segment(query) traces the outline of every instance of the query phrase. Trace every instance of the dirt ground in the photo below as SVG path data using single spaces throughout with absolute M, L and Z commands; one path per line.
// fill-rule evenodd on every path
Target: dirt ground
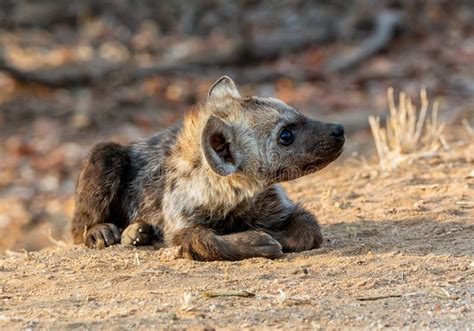
M 403 164 L 391 173 L 382 173 L 374 166 L 369 167 L 349 157 L 319 174 L 285 184 L 291 196 L 319 216 L 326 239 L 323 248 L 296 254 L 289 254 L 278 260 L 254 259 L 237 262 L 201 263 L 182 259 L 165 261 L 162 249 L 114 247 L 96 251 L 58 241 L 56 247 L 36 252 L 20 253 L 8 252 L 0 258 L 0 329 L 185 329 L 372 329 L 384 328 L 473 330 L 474 324 L 473 300 L 474 296 L 474 143 L 465 139 L 450 143 L 451 148 L 436 155 Z M 229 296 L 206 297 L 206 291 L 249 291 L 254 297 Z
M 93 145 L 100 141 L 109 140 L 125 144 L 151 135 L 175 121 L 197 103 L 204 102 L 210 85 L 223 74 L 229 75 L 235 80 L 243 95 L 271 96 L 281 99 L 308 116 L 319 120 L 342 123 L 349 134 L 368 133 L 368 115 L 386 117 L 387 112 L 386 88 L 393 87 L 396 95 L 403 90 L 419 105 L 420 88 L 425 87 L 430 101 L 440 100 L 440 119 L 449 126 L 460 125 L 463 118 L 474 124 L 474 1 L 456 1 L 365 0 L 357 1 L 259 0 L 219 1 L 211 0 L 171 1 L 135 0 L 89 0 L 80 2 L 16 0 L 0 2 L 0 255 L 7 250 L 37 251 L 50 245 L 48 232 L 55 238 L 62 238 L 72 217 L 74 206 L 73 194 L 81 162 Z M 362 154 L 374 146 L 369 137 L 348 139 L 347 156 L 355 152 Z M 176 69 L 129 79 L 130 73 L 171 64 Z M 336 70 L 331 64 L 364 53 L 362 59 L 348 68 Z M 379 35 L 390 36 L 378 51 L 365 51 Z M 387 24 L 377 24 L 389 17 L 399 22 L 387 30 Z M 302 36 L 296 44 L 287 42 L 295 36 Z M 47 74 L 52 80 L 34 79 Z
M 0 2 L 0 329 L 289 329 L 380 329 L 474 329 L 474 242 L 474 140 L 461 125 L 461 119 L 474 124 L 474 1 L 365 0 L 361 1 L 213 1 L 165 1 L 99 0 L 78 2 L 17 0 Z M 148 136 L 178 119 L 192 106 L 205 100 L 209 86 L 222 74 L 233 76 L 244 95 L 276 96 L 312 118 L 344 124 L 349 133 L 343 158 L 322 172 L 285 185 L 292 198 L 314 212 L 320 220 L 326 240 L 322 249 L 284 256 L 278 260 L 251 259 L 246 261 L 205 263 L 164 259 L 165 251 L 148 248 L 135 249 L 116 246 L 99 252 L 72 245 L 64 237 L 74 210 L 73 194 L 81 160 L 95 143 L 109 139 L 123 144 Z M 425 86 L 430 100 L 441 100 L 439 120 L 447 125 L 449 149 L 403 165 L 390 173 L 377 170 L 367 116 L 387 114 L 386 88 L 407 92 L 419 106 L 419 89 Z M 253 296 L 205 297 L 205 291 L 249 291 Z M 366 54 L 345 69 L 335 69 L 332 64 L 353 58 L 354 54 Z M 374 49 L 373 40 L 386 39 Z M 294 45 L 295 35 L 304 37 Z

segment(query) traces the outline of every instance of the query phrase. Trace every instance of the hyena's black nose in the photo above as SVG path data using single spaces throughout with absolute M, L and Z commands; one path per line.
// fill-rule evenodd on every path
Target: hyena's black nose
M 344 129 L 343 125 L 339 124 L 334 124 L 332 129 L 331 136 L 337 138 L 342 138 L 344 135 Z

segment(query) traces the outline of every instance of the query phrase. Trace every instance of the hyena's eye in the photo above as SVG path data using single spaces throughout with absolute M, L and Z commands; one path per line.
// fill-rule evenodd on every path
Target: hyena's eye
M 279 138 L 279 143 L 284 146 L 289 146 L 294 140 L 294 135 L 292 131 L 286 128 L 284 128 L 280 131 Z

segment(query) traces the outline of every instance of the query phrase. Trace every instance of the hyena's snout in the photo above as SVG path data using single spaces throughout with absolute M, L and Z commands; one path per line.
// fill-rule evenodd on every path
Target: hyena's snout
M 280 158 L 281 162 L 276 177 L 278 181 L 291 180 L 321 170 L 341 155 L 345 141 L 345 132 L 344 128 L 341 124 L 327 123 L 315 120 L 305 119 L 296 130 L 294 142 L 290 147 L 285 158 Z
M 341 152 L 345 142 L 345 130 L 343 125 L 336 123 L 327 123 L 316 121 L 313 122 L 312 129 L 312 142 L 313 152 L 320 158 L 330 160 L 338 157 Z
M 340 156 L 343 150 L 345 139 L 345 131 L 344 126 L 340 124 L 319 122 L 320 121 L 310 121 L 312 122 L 309 126 L 306 152 L 307 158 L 306 163 L 303 167 L 304 173 L 309 173 L 320 170 Z

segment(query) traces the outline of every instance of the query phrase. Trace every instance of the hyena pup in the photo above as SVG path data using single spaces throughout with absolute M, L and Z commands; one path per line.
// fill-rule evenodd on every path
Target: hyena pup
M 323 239 L 320 228 L 314 216 L 300 206 L 292 202 L 278 183 L 291 180 L 318 171 L 333 161 L 341 154 L 345 140 L 343 126 L 309 119 L 277 98 L 243 97 L 229 77 L 225 76 L 215 82 L 209 90 L 207 101 L 186 114 L 182 121 L 151 137 L 125 146 L 110 142 L 100 143 L 92 149 L 83 163 L 76 190 L 76 208 L 72 224 L 74 242 L 97 248 L 121 243 L 127 245 L 147 245 L 160 240 L 166 246 L 180 246 L 186 257 L 198 260 L 237 260 L 254 257 L 278 258 L 284 252 L 298 252 L 320 247 Z

